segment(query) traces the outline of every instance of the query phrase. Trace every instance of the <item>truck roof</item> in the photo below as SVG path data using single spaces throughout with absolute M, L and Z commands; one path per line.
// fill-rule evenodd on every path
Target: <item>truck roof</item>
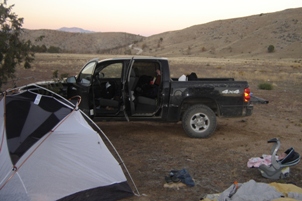
M 109 58 L 101 60 L 99 60 L 99 62 L 106 61 L 111 61 L 115 60 L 113 61 L 120 60 L 129 60 L 133 58 L 136 60 L 140 59 L 145 60 L 143 59 L 150 60 L 169 60 L 166 58 L 162 57 L 146 56 L 125 56 L 121 57 L 117 57 Z

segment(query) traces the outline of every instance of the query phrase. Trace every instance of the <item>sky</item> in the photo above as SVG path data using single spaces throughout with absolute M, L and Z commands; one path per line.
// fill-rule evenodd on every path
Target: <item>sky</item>
M 286 9 L 302 7 L 302 0 L 180 0 L 85 0 L 7 0 L 7 5 L 15 5 L 11 11 L 24 19 L 23 28 L 32 29 L 58 29 L 64 27 L 76 27 L 97 32 L 125 32 L 145 36 L 149 36 L 169 31 L 181 30 L 194 25 L 202 24 L 214 21 L 260 14 L 281 11 Z

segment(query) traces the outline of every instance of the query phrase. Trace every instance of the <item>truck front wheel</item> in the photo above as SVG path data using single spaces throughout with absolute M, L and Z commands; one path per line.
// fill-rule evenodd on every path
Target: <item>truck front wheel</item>
M 206 138 L 210 136 L 215 131 L 216 127 L 216 116 L 214 112 L 208 107 L 204 105 L 194 105 L 190 107 L 184 112 L 184 114 L 182 120 L 182 122 L 183 128 L 188 136 L 196 138 Z

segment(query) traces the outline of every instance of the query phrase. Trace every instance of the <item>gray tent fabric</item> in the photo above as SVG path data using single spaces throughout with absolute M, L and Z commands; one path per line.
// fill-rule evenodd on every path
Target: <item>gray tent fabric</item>
M 0 201 L 9 200 L 35 201 L 46 200 L 83 200 L 89 198 L 89 200 L 116 200 L 131 196 L 133 193 L 119 164 L 106 146 L 99 134 L 91 127 L 83 116 L 80 110 L 76 109 L 73 104 L 55 98 L 34 93 L 30 91 L 25 91 L 18 94 L 4 96 L 0 102 Z M 13 160 L 14 157 L 18 159 Z

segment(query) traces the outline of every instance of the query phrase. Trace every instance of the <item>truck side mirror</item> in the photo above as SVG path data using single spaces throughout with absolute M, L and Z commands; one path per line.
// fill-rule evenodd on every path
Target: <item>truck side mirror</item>
M 75 76 L 71 76 L 73 77 L 68 77 L 66 81 L 68 83 L 72 83 L 70 84 L 76 83 L 76 79 Z

